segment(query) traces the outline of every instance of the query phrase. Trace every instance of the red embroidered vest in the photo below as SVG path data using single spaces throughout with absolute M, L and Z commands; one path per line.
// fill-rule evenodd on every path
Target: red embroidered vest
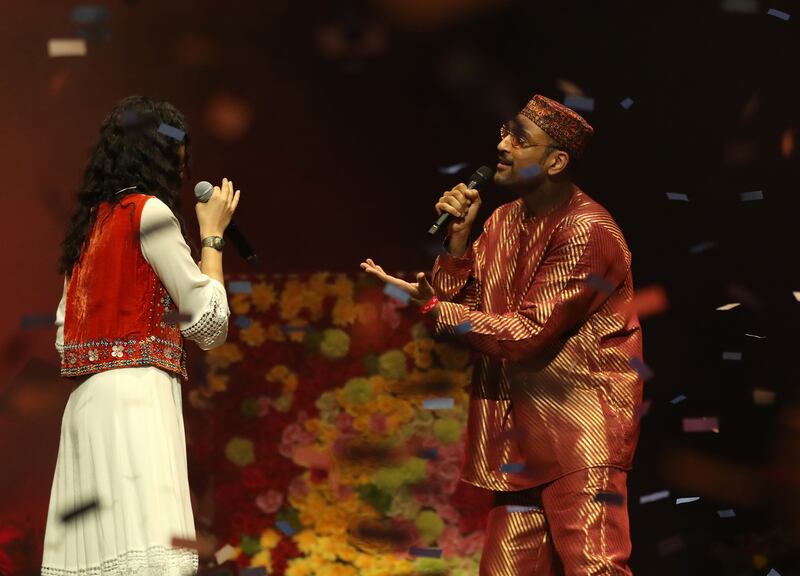
M 123 367 L 152 366 L 186 377 L 185 352 L 179 326 L 164 320 L 165 313 L 176 313 L 176 307 L 158 277 L 140 250 L 140 223 L 143 206 L 151 196 L 140 194 L 127 195 L 116 207 L 104 202 L 99 206 L 97 218 L 80 259 L 75 265 L 67 286 L 64 328 L 64 346 L 61 370 L 62 377 L 75 377 Z

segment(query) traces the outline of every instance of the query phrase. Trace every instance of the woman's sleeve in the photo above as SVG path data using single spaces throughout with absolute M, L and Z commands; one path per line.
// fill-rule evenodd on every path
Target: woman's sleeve
M 62 295 L 56 314 L 55 324 L 56 328 L 56 334 L 55 347 L 61 358 L 63 359 L 63 350 L 64 346 L 63 341 L 63 330 L 65 317 L 66 301 L 66 294 L 67 282 L 65 276 Z
M 140 225 L 140 243 L 143 256 L 152 267 L 178 308 L 180 329 L 184 337 L 197 343 L 202 350 L 210 350 L 223 344 L 227 338 L 229 310 L 225 288 L 221 283 L 202 273 L 192 258 L 190 249 L 184 239 L 177 219 L 167 205 L 155 198 L 150 198 L 143 207 Z

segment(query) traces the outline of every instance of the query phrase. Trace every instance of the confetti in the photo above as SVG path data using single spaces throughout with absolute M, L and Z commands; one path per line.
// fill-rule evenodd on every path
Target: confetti
M 80 6 L 76 6 L 71 13 L 71 21 L 78 23 L 83 23 L 98 22 L 106 19 L 108 15 L 108 11 L 107 7 L 99 5 L 84 5 Z
M 509 513 L 516 513 L 537 511 L 541 509 L 537 506 L 510 505 L 506 505 L 506 511 Z
M 664 490 L 645 495 L 639 497 L 639 504 L 645 504 L 650 503 L 668 498 L 670 496 L 670 492 L 667 490 Z
M 472 331 L 472 324 L 470 321 L 466 321 L 459 324 L 454 327 L 454 330 L 457 335 L 463 335 L 468 333 Z
M 766 575 L 769 576 L 781 576 L 779 572 L 773 568 L 772 568 L 768 574 Z
M 753 334 L 745 333 L 744 335 L 748 337 L 750 337 L 760 339 L 765 339 L 768 337 Z
M 569 95 L 565 97 L 563 104 L 573 110 L 580 111 L 590 112 L 594 110 L 594 99 L 590 97 L 574 95 Z
M 671 405 L 672 404 L 677 404 L 688 398 L 685 395 L 681 394 L 670 400 Z
M 459 172 L 464 169 L 467 165 L 467 163 L 458 163 L 452 165 L 439 167 L 438 171 L 440 174 L 453 175 Z
M 800 302 L 800 291 L 793 291 L 793 295 L 796 301 Z
M 395 285 L 387 283 L 384 287 L 383 293 L 391 298 L 404 304 L 408 304 L 411 297 L 409 293 Z
M 423 408 L 432 410 L 443 409 L 452 409 L 454 406 L 454 398 L 431 398 L 423 401 Z
M 763 192 L 759 190 L 760 191 L 754 191 L 741 193 L 740 198 L 742 202 L 760 200 L 764 200 Z
M 771 405 L 775 402 L 776 395 L 775 391 L 759 388 L 753 388 L 753 398 L 754 404 L 761 406 L 766 406 Z
M 228 292 L 232 294 L 250 294 L 252 291 L 252 287 L 251 282 L 247 281 L 230 281 L 228 287 Z
M 680 505 L 682 504 L 694 502 L 699 500 L 701 498 L 699 497 L 684 497 L 680 498 L 676 498 L 676 505 Z
M 245 329 L 249 328 L 252 324 L 252 319 L 248 317 L 244 316 L 237 316 L 235 320 L 235 325 L 241 329 Z
M 756 14 L 759 12 L 759 8 L 757 0 L 723 0 L 721 7 L 723 11 L 731 13 Z
M 526 179 L 533 178 L 540 174 L 542 168 L 538 165 L 535 164 L 530 166 L 522 168 L 519 172 L 521 177 Z
M 436 447 L 432 447 L 430 448 L 426 448 L 421 450 L 418 454 L 419 457 L 428 460 L 433 460 L 437 459 L 438 455 L 438 451 Z
M 627 110 L 628 109 L 633 105 L 634 101 L 634 100 L 629 97 L 627 97 L 621 101 L 620 104 L 623 108 Z
M 647 415 L 650 409 L 653 400 L 648 399 L 637 405 L 634 409 L 634 416 L 638 419 L 640 419 Z
M 611 294 L 614 289 L 614 285 L 607 280 L 597 275 L 591 273 L 587 276 L 586 283 L 599 292 L 607 294 Z
M 21 320 L 21 326 L 24 328 L 51 328 L 55 322 L 55 315 L 49 314 L 40 314 L 38 315 L 24 315 Z
M 736 516 L 735 511 L 732 509 L 727 509 L 723 510 L 718 510 L 717 513 L 720 518 L 732 518 Z
M 181 323 L 181 322 L 186 323 L 190 322 L 192 319 L 192 315 L 185 313 L 181 313 L 176 310 L 166 312 L 163 316 L 163 321 L 168 324 L 175 325 Z
M 683 427 L 683 432 L 705 432 L 709 431 L 717 433 L 719 432 L 719 425 L 717 417 L 698 417 L 696 418 L 684 418 L 682 423 Z
M 723 352 L 722 356 L 723 360 L 731 360 L 738 361 L 742 360 L 742 352 L 726 351 L 728 352 Z
M 687 194 L 681 193 L 677 193 L 667 192 L 666 194 L 668 199 L 671 200 L 689 202 L 689 198 Z
M 183 141 L 185 137 L 185 132 L 180 129 L 165 123 L 161 123 L 158 129 L 158 132 L 179 141 Z
M 90 501 L 62 514 L 61 519 L 62 523 L 68 523 L 91 511 L 99 508 L 99 501 L 95 499 Z
M 131 110 L 125 110 L 120 116 L 120 126 L 126 127 L 136 125 L 139 121 L 139 116 L 135 111 Z
M 624 495 L 620 493 L 606 492 L 600 492 L 594 495 L 594 501 L 596 502 L 605 503 L 616 506 L 620 506 L 624 505 Z
M 669 306 L 668 298 L 665 289 L 658 285 L 653 285 L 635 291 L 631 307 L 640 319 L 658 314 L 667 310 Z
M 417 557 L 440 558 L 442 554 L 442 550 L 438 548 L 417 547 L 415 546 L 410 548 L 409 553 L 411 555 Z
M 276 527 L 287 536 L 292 536 L 295 534 L 295 530 L 290 523 L 284 520 L 280 520 L 276 523 Z
M 630 358 L 629 365 L 642 377 L 644 381 L 650 380 L 654 375 L 653 371 L 644 363 L 642 359 L 638 358 Z
M 694 245 L 689 248 L 689 254 L 698 254 L 709 250 L 717 246 L 717 243 L 712 241 L 707 241 Z
M 685 546 L 683 539 L 680 535 L 676 535 L 658 542 L 658 549 L 659 555 L 664 556 L 670 555 L 682 550 Z
M 214 554 L 215 559 L 218 564 L 222 564 L 236 557 L 236 549 L 232 546 L 230 544 L 226 544 Z
M 773 8 L 770 8 L 766 14 L 773 16 L 782 20 L 787 21 L 790 19 L 790 14 Z
M 739 302 L 734 302 L 717 307 L 716 310 L 721 311 L 727 311 L 735 308 L 741 305 L 741 303 Z
M 522 473 L 525 468 L 525 464 L 521 462 L 516 463 L 507 463 L 500 466 L 500 471 L 506 473 Z
M 48 56 L 52 58 L 59 57 L 86 56 L 87 52 L 87 47 L 85 39 L 79 38 L 55 38 L 48 40 L 47 48 L 48 50 Z

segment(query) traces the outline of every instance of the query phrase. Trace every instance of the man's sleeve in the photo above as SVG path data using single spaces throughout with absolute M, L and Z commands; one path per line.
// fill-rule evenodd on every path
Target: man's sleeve
M 535 275 L 519 310 L 503 314 L 483 313 L 452 302 L 440 302 L 437 308 L 436 331 L 442 333 L 461 333 L 471 347 L 484 354 L 516 361 L 532 358 L 549 345 L 584 321 L 624 280 L 627 274 L 629 262 L 622 244 L 610 231 L 601 225 L 586 223 L 558 233 Z

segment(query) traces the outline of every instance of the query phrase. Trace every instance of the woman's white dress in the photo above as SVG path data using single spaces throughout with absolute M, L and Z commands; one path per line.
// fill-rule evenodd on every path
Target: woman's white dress
M 136 367 L 109 370 L 90 376 L 72 392 L 65 409 L 46 527 L 42 568 L 43 576 L 119 575 L 134 576 L 194 574 L 199 562 L 195 551 L 170 546 L 174 537 L 194 541 L 195 532 L 188 481 L 186 447 L 179 377 L 155 367 Z M 226 341 L 229 311 L 224 285 L 200 272 L 180 232 L 177 220 L 164 202 L 154 198 L 145 202 L 140 225 L 141 249 L 181 313 L 191 319 L 179 322 L 183 336 L 208 351 Z M 58 307 L 56 348 L 63 353 L 63 329 L 66 301 L 64 294 Z M 61 516 L 95 500 L 99 505 L 64 524 Z

